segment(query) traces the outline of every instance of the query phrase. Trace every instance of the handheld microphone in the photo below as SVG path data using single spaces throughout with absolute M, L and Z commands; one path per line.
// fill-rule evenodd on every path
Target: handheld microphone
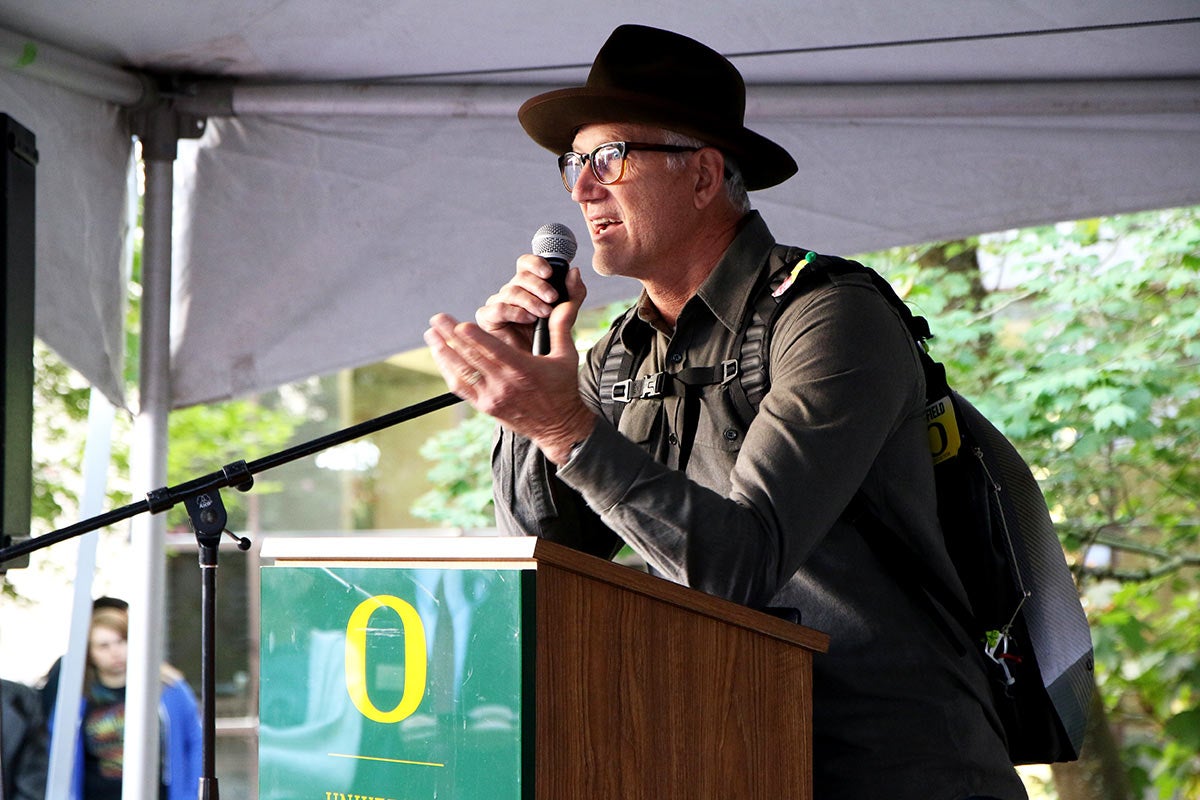
M 567 299 L 568 295 L 565 282 L 570 262 L 577 252 L 577 241 L 571 230 L 566 226 L 559 223 L 548 223 L 538 229 L 532 239 L 532 253 L 548 261 L 552 268 L 552 276 L 548 280 L 558 295 L 552 305 L 557 305 Z M 539 318 L 536 322 L 534 331 L 532 352 L 536 355 L 547 355 L 550 351 L 550 336 L 547 318 Z

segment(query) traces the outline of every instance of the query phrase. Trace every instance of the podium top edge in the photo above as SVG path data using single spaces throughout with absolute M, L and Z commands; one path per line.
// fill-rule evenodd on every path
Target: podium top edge
M 533 562 L 538 541 L 535 537 L 517 536 L 363 536 L 272 537 L 263 537 L 261 548 L 261 557 L 279 562 L 303 561 L 348 562 L 410 560 L 528 560 Z

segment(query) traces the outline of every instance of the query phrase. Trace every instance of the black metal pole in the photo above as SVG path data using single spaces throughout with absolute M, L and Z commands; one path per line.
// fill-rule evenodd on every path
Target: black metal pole
M 204 723 L 202 729 L 202 768 L 198 796 L 199 800 L 219 800 L 219 792 L 215 761 L 215 711 L 216 607 L 216 576 L 218 564 L 218 546 L 200 544 L 200 565 L 202 577 L 201 602 L 202 651 L 201 656 L 202 716 Z

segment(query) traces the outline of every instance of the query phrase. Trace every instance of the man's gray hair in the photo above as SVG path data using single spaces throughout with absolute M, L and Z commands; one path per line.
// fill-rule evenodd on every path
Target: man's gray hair
M 725 185 L 727 198 L 734 209 L 740 213 L 745 214 L 751 210 L 751 204 L 742 173 L 735 160 L 722 151 L 725 161 Z M 697 138 L 670 130 L 664 131 L 665 144 L 698 148 L 712 146 Z M 672 153 L 667 155 L 667 164 L 672 169 L 679 169 L 684 163 L 686 153 Z

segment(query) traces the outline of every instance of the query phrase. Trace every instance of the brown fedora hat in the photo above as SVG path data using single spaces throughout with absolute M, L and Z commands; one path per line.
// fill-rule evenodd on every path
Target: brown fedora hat
M 527 100 L 518 111 L 519 122 L 534 141 L 558 155 L 571 149 L 576 129 L 588 123 L 628 122 L 650 124 L 695 137 L 721 149 L 738 162 L 749 190 L 763 189 L 782 182 L 797 172 L 797 165 L 784 148 L 744 126 L 745 84 L 738 70 L 721 54 L 690 38 L 669 31 L 638 25 L 623 25 L 615 29 L 596 56 L 585 85 L 548 92 Z

